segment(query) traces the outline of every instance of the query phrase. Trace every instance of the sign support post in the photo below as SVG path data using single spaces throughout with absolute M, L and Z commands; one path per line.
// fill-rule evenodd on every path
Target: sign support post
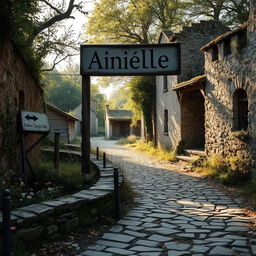
M 18 118 L 19 122 L 20 139 L 21 149 L 21 165 L 24 176 L 24 181 L 26 185 L 28 184 L 29 180 L 27 169 L 28 166 L 30 170 L 30 171 L 33 176 L 33 178 L 35 178 L 35 174 L 34 174 L 32 166 L 29 161 L 28 157 L 28 153 L 30 153 L 40 142 L 43 138 L 49 134 L 50 130 L 47 114 L 43 113 L 24 111 L 20 110 Z M 39 134 L 43 134 L 42 136 L 27 149 L 25 147 L 25 135 L 29 133 Z
M 90 76 L 82 76 L 82 161 L 81 159 L 82 165 L 82 173 L 85 174 L 89 174 L 90 170 Z
M 80 73 L 82 76 L 82 145 L 81 143 L 82 151 L 82 172 L 85 174 L 89 174 L 90 170 L 90 76 L 136 76 L 151 75 L 176 75 L 180 74 L 181 68 L 181 55 L 180 44 L 176 43 L 168 43 L 166 44 L 153 44 L 141 45 L 137 44 L 129 45 L 81 45 L 80 50 Z

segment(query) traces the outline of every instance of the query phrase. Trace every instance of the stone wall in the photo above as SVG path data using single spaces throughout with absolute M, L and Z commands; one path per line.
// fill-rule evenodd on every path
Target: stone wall
M 167 90 L 163 90 L 164 76 L 157 76 L 156 79 L 156 133 L 156 138 L 158 146 L 167 149 L 174 149 L 180 139 L 182 139 L 181 134 L 181 112 L 180 103 L 175 92 L 172 89 L 173 86 L 180 82 L 188 80 L 198 75 L 204 74 L 204 55 L 199 49 L 205 44 L 217 36 L 227 31 L 227 28 L 218 21 L 202 21 L 199 23 L 193 24 L 189 27 L 184 27 L 180 33 L 172 34 L 174 33 L 161 34 L 160 43 L 174 42 L 181 43 L 181 74 L 178 76 L 167 76 Z M 168 133 L 164 133 L 164 109 L 168 110 Z M 186 134 L 187 137 L 191 135 Z
M 20 161 L 19 145 L 17 143 L 18 137 L 16 116 L 19 108 L 22 104 L 22 108 L 28 111 L 42 112 L 43 102 L 43 92 L 38 82 L 33 75 L 25 61 L 15 46 L 13 42 L 8 39 L 4 38 L 4 35 L 0 35 L 0 86 L 1 90 L 0 97 L 0 176 L 2 176 L 5 171 L 9 169 L 18 169 L 17 164 L 19 165 Z M 28 147 L 30 145 L 36 140 L 37 135 L 28 135 L 25 140 Z M 30 155 L 30 159 L 33 164 L 36 164 L 38 157 L 38 150 L 34 150 Z M 25 99 L 22 99 L 23 95 Z
M 102 168 L 102 161 L 92 160 L 96 168 L 100 169 L 101 175 L 97 183 L 90 188 L 68 196 L 61 197 L 56 199 L 50 200 L 24 207 L 16 209 L 11 212 L 11 225 L 17 229 L 11 235 L 24 244 L 47 240 L 47 241 L 56 239 L 75 231 L 80 227 L 87 227 L 95 223 L 103 216 L 113 216 L 114 211 L 113 192 L 114 188 L 113 181 L 113 164 L 107 161 L 107 168 Z M 73 153 L 67 151 L 62 153 L 62 155 L 67 154 L 65 156 L 73 159 L 77 157 L 80 158 L 81 152 Z M 0 212 L 0 239 L 2 242 L 2 215 Z M 120 187 L 124 178 L 120 174 L 119 183 Z M 1 252 L 1 245 L 0 246 L 0 254 Z
M 207 155 L 216 153 L 226 157 L 236 156 L 243 159 L 248 160 L 253 164 L 256 159 L 256 35 L 255 26 L 251 26 L 250 24 L 255 24 L 255 14 L 254 19 L 249 21 L 249 30 L 247 32 L 247 45 L 242 49 L 238 50 L 238 36 L 241 31 L 226 37 L 205 49 L 205 65 L 207 80 L 205 92 L 206 96 L 205 100 L 206 134 L 206 151 Z M 234 92 L 238 89 L 245 89 L 248 100 L 248 130 L 250 138 L 248 142 L 244 142 L 232 136 L 234 128 L 234 105 L 233 98 Z M 231 54 L 224 56 L 224 45 L 231 37 Z M 212 48 L 217 46 L 219 51 L 218 60 L 212 61 Z
M 200 23 L 195 23 L 188 27 L 184 27 L 181 32 L 174 35 L 176 43 L 181 43 L 181 73 L 178 77 L 178 83 L 188 80 L 199 75 L 204 74 L 204 55 L 199 49 L 204 45 L 218 36 L 228 31 L 228 28 L 224 26 L 221 22 L 217 21 L 210 20 L 208 21 L 200 21 Z

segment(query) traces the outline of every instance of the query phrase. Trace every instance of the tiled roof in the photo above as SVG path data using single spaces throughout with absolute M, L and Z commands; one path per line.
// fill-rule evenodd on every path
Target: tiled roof
M 129 119 L 132 119 L 133 113 L 131 110 L 108 110 L 107 112 L 109 119 L 127 119 L 125 120 Z
M 190 80 L 182 82 L 173 86 L 173 90 L 177 90 L 178 89 L 192 86 L 198 83 L 204 82 L 206 78 L 206 75 L 203 75 L 195 77 Z
M 203 51 L 207 51 L 207 50 L 215 45 L 220 42 L 224 40 L 228 37 L 232 36 L 232 35 L 246 30 L 247 28 L 247 24 L 242 24 L 244 25 L 241 25 L 231 31 L 228 32 L 221 35 L 210 42 L 204 46 L 199 50 Z

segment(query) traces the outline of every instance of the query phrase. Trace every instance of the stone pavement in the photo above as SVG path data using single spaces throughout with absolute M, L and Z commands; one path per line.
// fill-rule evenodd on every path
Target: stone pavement
M 145 155 L 121 147 L 110 141 L 103 141 L 99 139 L 92 139 L 92 145 L 106 148 L 106 152 L 114 163 L 121 164 L 127 178 L 132 184 L 134 191 L 140 194 L 134 200 L 139 204 L 134 208 L 94 244 L 89 246 L 85 251 L 80 253 L 79 256 L 85 255 L 90 256 L 132 255 L 145 256 L 167 256 L 190 255 L 198 256 L 203 255 L 256 255 L 256 239 L 253 239 L 254 233 L 249 227 L 251 220 L 244 214 L 242 209 L 224 193 L 213 188 L 206 184 L 200 179 L 169 170 L 162 164 Z

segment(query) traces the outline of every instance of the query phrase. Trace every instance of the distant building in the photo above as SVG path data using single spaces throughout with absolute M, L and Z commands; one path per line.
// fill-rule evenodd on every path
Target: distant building
M 79 119 L 74 116 L 67 113 L 48 103 L 46 103 L 46 111 L 48 115 L 49 123 L 51 130 L 51 132 L 59 132 L 60 134 L 60 138 L 63 142 L 70 143 L 75 139 L 75 122 L 79 120 Z
M 107 139 L 111 139 L 124 138 L 129 136 L 132 135 L 139 137 L 141 136 L 141 125 L 139 120 L 136 126 L 132 126 L 132 122 L 133 112 L 130 110 L 110 110 L 108 105 L 106 106 L 105 125 L 105 135 Z
M 97 136 L 98 134 L 98 119 L 96 111 L 96 100 L 91 100 L 91 104 L 90 119 L 90 135 L 93 136 Z M 77 136 L 81 136 L 81 132 L 82 116 L 82 104 L 79 104 L 72 112 L 78 119 L 75 124 L 75 131 Z

